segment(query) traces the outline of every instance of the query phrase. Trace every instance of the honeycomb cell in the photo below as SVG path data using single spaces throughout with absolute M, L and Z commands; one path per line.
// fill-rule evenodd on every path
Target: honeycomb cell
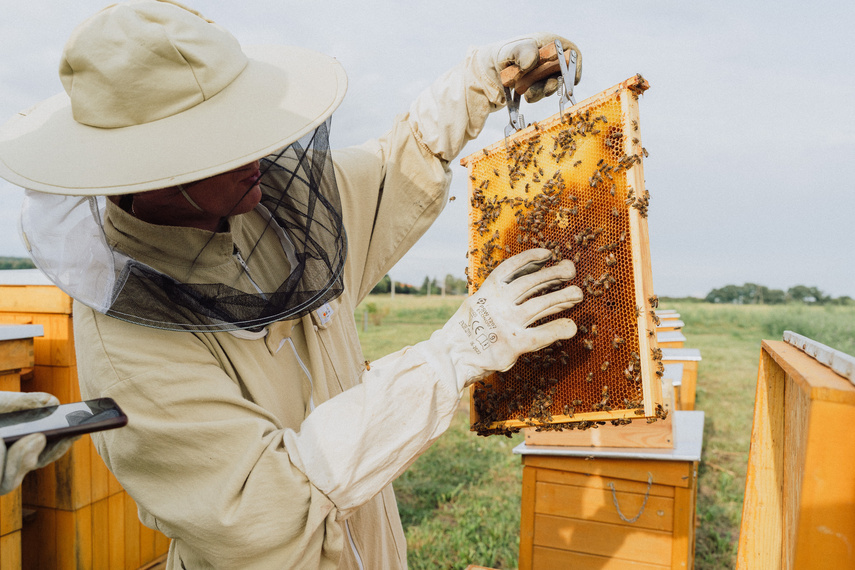
M 638 75 L 571 108 L 461 160 L 469 172 L 469 281 L 471 294 L 503 259 L 537 246 L 552 250 L 552 264 L 566 258 L 574 261 L 578 276 L 571 282 L 583 289 L 584 302 L 551 318 L 570 317 L 578 324 L 577 337 L 522 356 L 511 370 L 495 374 L 472 387 L 472 429 L 484 435 L 532 426 L 547 429 L 596 427 L 597 422 L 623 423 L 628 419 L 654 416 L 656 403 L 661 399 L 652 322 L 648 299 L 653 296 L 646 219 L 649 196 L 643 188 L 642 153 L 638 131 L 638 94 L 648 86 Z

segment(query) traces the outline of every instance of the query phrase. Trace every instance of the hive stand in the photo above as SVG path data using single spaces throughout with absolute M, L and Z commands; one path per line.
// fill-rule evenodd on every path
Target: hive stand
M 800 348 L 781 341 L 762 341 L 737 564 L 737 569 L 830 569 L 855 568 L 855 451 L 851 426 L 855 425 L 855 387 L 850 380 L 855 378 L 855 359 L 799 336 L 785 333 L 785 337 Z M 830 356 L 827 367 L 810 354 Z

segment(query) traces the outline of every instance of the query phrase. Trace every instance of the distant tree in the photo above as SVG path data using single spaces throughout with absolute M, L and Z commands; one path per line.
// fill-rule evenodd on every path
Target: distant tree
M 465 279 L 457 278 L 450 274 L 447 274 L 445 278 L 445 286 L 446 294 L 451 295 L 462 295 L 468 293 L 468 287 Z
M 406 294 L 418 294 L 418 289 L 412 285 L 395 281 L 395 293 Z
M 387 273 L 374 287 L 369 294 L 386 294 L 390 293 L 391 289 L 391 279 Z
M 824 304 L 832 300 L 816 287 L 809 287 L 802 285 L 797 285 L 788 289 L 787 294 L 789 299 L 809 304 Z

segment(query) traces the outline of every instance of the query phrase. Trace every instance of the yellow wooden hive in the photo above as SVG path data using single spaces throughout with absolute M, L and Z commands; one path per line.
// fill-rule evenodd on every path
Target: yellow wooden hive
M 555 261 L 573 259 L 578 274 L 573 282 L 581 288 L 586 298 L 576 307 L 558 315 L 573 318 L 580 330 L 575 338 L 524 356 L 508 372 L 495 374 L 472 387 L 471 428 L 483 435 L 512 431 L 523 427 L 586 428 L 608 420 L 617 424 L 642 416 L 653 418 L 662 413 L 659 376 L 663 370 L 654 334 L 657 300 L 653 294 L 647 223 L 648 194 L 645 190 L 642 163 L 646 151 L 641 146 L 637 98 L 649 85 L 640 75 L 619 84 L 461 160 L 468 169 L 470 182 L 468 274 L 471 294 L 501 261 L 534 246 L 552 249 Z

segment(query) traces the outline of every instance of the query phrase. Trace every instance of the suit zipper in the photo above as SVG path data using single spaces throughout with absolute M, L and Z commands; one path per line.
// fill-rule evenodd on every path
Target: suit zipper
M 351 534 L 350 528 L 347 520 L 344 521 L 346 533 L 348 538 L 349 543 L 354 554 L 359 570 L 364 570 L 364 566 L 361 558 L 357 550 L 355 543 Z

